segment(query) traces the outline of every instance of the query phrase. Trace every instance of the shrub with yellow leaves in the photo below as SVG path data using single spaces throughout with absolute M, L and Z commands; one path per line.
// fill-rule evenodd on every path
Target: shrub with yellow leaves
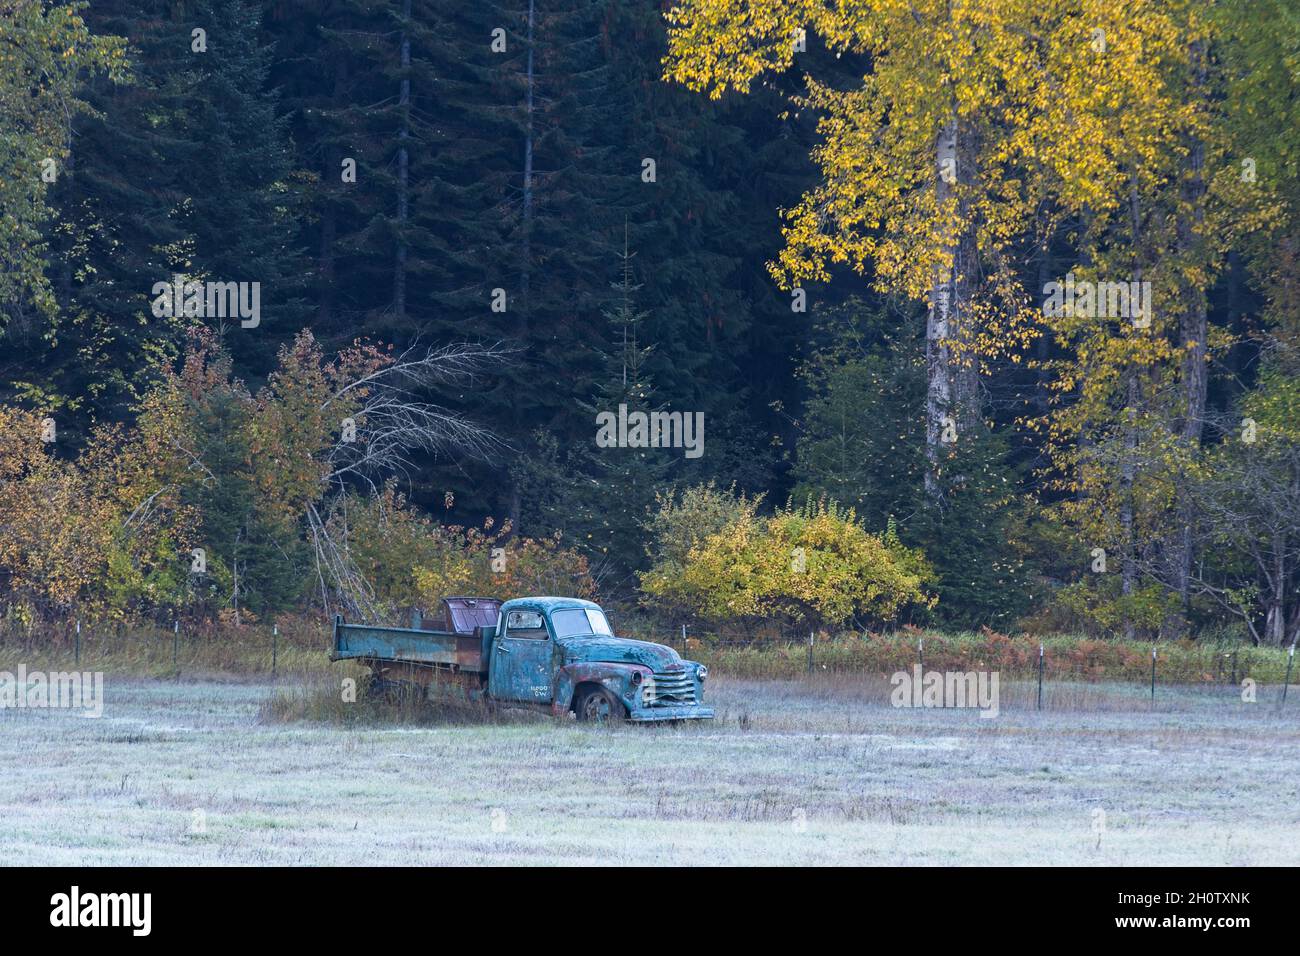
M 666 608 L 685 609 L 709 621 L 754 621 L 771 618 L 787 623 L 821 627 L 839 626 L 852 618 L 892 621 L 908 606 L 931 607 L 935 601 L 924 589 L 934 576 L 923 555 L 902 545 L 891 531 L 881 538 L 862 528 L 854 511 L 824 500 L 784 508 L 763 518 L 752 504 L 736 498 L 734 514 L 724 525 L 690 545 L 683 560 L 675 560 L 665 551 L 642 580 L 643 589 L 654 603 Z M 670 500 L 661 502 L 661 513 L 681 506 Z
M 137 432 L 111 427 L 98 429 L 76 460 L 63 460 L 54 455 L 54 443 L 44 441 L 42 417 L 32 412 L 0 406 L 0 571 L 6 579 L 10 602 L 49 616 L 74 610 L 116 618 L 182 600 L 187 586 L 188 553 L 195 515 L 179 501 L 174 488 L 163 480 L 150 449 Z
M 338 540 L 346 540 L 353 562 L 374 592 L 374 600 L 386 617 L 396 619 L 406 607 L 433 608 L 443 596 L 465 595 L 494 597 L 502 599 L 550 593 L 594 599 L 597 590 L 585 557 L 563 543 L 559 535 L 538 539 L 512 537 L 508 524 L 498 529 L 490 518 L 479 528 L 441 524 L 415 507 L 389 481 L 378 494 L 365 498 L 352 496 L 331 515 L 331 531 Z

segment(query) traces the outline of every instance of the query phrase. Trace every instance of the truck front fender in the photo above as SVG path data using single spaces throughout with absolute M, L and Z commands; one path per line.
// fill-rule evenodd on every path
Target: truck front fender
M 637 706 L 641 683 L 633 684 L 633 675 L 639 673 L 643 682 L 653 672 L 643 665 L 603 662 L 577 662 L 558 669 L 552 707 L 554 715 L 561 716 L 568 712 L 572 706 L 575 689 L 582 684 L 599 684 L 608 690 L 631 710 Z

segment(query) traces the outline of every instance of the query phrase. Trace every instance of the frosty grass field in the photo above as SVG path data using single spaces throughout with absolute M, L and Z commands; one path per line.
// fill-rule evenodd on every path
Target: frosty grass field
M 1003 685 L 1001 716 L 988 721 L 972 711 L 894 709 L 884 679 L 763 683 L 718 679 L 709 693 L 720 718 L 709 725 L 600 728 L 509 712 L 487 723 L 416 723 L 394 713 L 358 724 L 304 717 L 267 703 L 333 692 L 282 684 L 151 680 L 108 676 L 104 717 L 89 720 L 68 712 L 0 711 L 0 838 L 5 862 L 27 864 L 1121 864 L 1300 864 L 1300 699 L 1294 692 L 1279 713 L 1275 687 L 1248 705 L 1231 688 L 1161 688 L 1155 709 L 1139 688 L 1104 685 L 1057 686 L 1036 713 L 1033 685 Z

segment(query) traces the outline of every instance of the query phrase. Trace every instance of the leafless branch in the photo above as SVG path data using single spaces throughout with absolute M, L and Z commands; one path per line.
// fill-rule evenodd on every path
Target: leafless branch
M 499 345 L 485 346 L 462 344 L 433 349 L 407 350 L 394 363 L 346 385 L 321 406 L 323 411 L 346 396 L 360 395 L 358 410 L 352 415 L 356 426 L 355 441 L 340 441 L 329 454 L 331 484 L 354 478 L 374 487 L 376 476 L 407 472 L 411 464 L 408 456 L 414 452 L 441 454 L 453 452 L 483 460 L 507 446 L 497 436 L 467 416 L 426 400 L 427 393 L 438 386 L 474 387 L 491 370 L 501 365 L 514 350 Z
M 373 587 L 352 559 L 346 539 L 346 514 L 340 511 L 343 540 L 335 538 L 341 526 L 329 517 L 346 503 L 346 485 L 358 482 L 376 494 L 382 481 L 392 475 L 409 473 L 412 453 L 456 454 L 484 460 L 507 446 L 496 435 L 467 416 L 428 401 L 428 394 L 440 386 L 473 388 L 491 371 L 501 366 L 515 350 L 501 345 L 456 344 L 438 348 L 409 348 L 392 363 L 345 385 L 320 406 L 324 412 L 345 399 L 356 429 L 354 439 L 340 441 L 329 451 L 326 486 L 335 495 L 328 505 L 312 502 L 307 514 L 322 597 L 328 611 L 330 590 L 349 613 L 371 621 L 380 618 Z

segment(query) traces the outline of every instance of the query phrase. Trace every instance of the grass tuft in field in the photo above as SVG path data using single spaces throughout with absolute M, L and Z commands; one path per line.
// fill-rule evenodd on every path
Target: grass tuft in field
M 357 682 L 357 700 L 346 700 L 339 682 L 313 681 L 275 690 L 259 708 L 258 721 L 265 724 L 315 723 L 344 727 L 421 726 L 460 726 L 501 724 L 532 720 L 548 720 L 548 716 L 521 710 L 507 710 L 491 706 L 484 702 L 449 698 L 430 700 L 410 696 L 374 695 L 367 692 L 366 678 Z

